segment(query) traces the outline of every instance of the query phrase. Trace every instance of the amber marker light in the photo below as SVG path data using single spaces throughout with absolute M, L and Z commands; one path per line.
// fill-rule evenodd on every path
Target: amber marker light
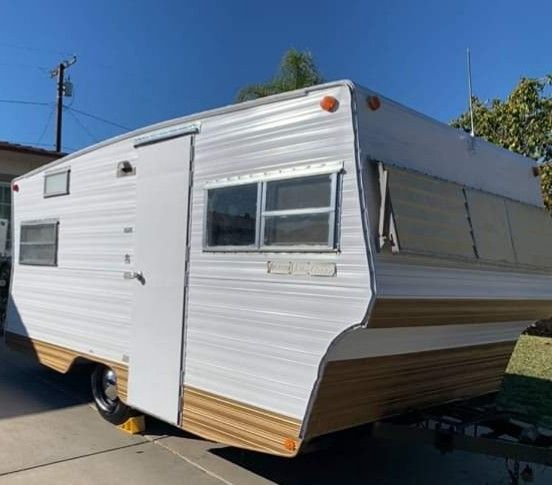
M 333 112 L 337 110 L 339 105 L 338 101 L 335 97 L 331 96 L 324 96 L 320 102 L 320 107 L 324 110 L 329 112 Z
M 381 105 L 381 102 L 378 96 L 369 96 L 367 99 L 367 103 L 369 108 L 373 111 L 375 111 L 379 109 Z
M 291 452 L 295 452 L 297 448 L 297 446 L 296 441 L 290 438 L 286 438 L 284 441 L 284 446 L 287 451 Z

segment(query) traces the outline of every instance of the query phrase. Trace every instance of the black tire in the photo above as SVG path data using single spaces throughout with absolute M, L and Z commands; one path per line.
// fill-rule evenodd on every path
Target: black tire
M 122 424 L 134 415 L 133 410 L 120 400 L 116 394 L 116 375 L 112 369 L 104 365 L 98 364 L 95 367 L 91 375 L 91 383 L 92 393 L 96 407 L 100 415 L 107 421 L 113 424 L 118 425 Z

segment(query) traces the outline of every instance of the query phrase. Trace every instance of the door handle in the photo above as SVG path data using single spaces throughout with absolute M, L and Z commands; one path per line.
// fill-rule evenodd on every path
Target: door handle
M 138 272 L 125 272 L 124 275 L 124 279 L 134 279 L 138 280 L 141 284 L 145 284 L 145 278 L 142 272 L 140 271 L 136 271 Z

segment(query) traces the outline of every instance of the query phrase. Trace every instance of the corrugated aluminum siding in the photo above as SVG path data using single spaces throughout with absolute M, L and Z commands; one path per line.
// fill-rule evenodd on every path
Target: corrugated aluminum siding
M 361 220 L 355 163 L 353 123 L 349 87 L 340 86 L 298 98 L 205 119 L 196 140 L 193 195 L 190 274 L 185 371 L 185 384 L 297 418 L 303 417 L 321 359 L 332 340 L 344 329 L 363 320 L 371 295 L 367 257 Z M 213 179 L 301 165 L 311 162 L 332 162 L 343 161 L 339 253 L 314 253 L 204 252 L 202 248 L 205 184 Z M 320 261 L 337 263 L 336 277 L 267 274 L 267 261 Z M 333 95 L 340 101 L 339 109 L 333 114 L 320 110 L 319 102 L 323 95 Z
M 121 362 L 128 351 L 133 286 L 123 279 L 123 272 L 132 269 L 134 234 L 124 231 L 124 227 L 133 227 L 135 216 L 135 177 L 116 177 L 116 168 L 119 161 L 132 159 L 134 151 L 129 141 L 103 147 L 74 160 L 58 164 L 56 170 L 66 167 L 71 169 L 69 194 L 44 199 L 44 171 L 18 180 L 19 192 L 13 193 L 14 213 L 14 271 L 12 277 L 12 300 L 8 308 L 7 327 L 10 331 L 55 344 Z M 56 218 L 59 222 L 58 266 L 54 267 L 18 265 L 20 222 Z M 125 264 L 125 254 L 129 255 L 132 264 Z
M 359 87 L 355 92 L 357 102 L 360 154 L 366 191 L 367 208 L 372 225 L 372 239 L 377 236 L 376 222 L 379 216 L 379 185 L 376 165 L 373 160 L 423 173 L 464 186 L 467 192 L 476 189 L 534 206 L 535 211 L 543 207 L 538 179 L 532 175 L 531 168 L 534 162 L 478 139 L 472 140 L 460 131 L 437 122 L 383 97 L 381 108 L 375 112 L 369 109 L 366 102 L 367 96 L 378 94 Z M 393 254 L 386 250 L 374 254 L 377 295 L 382 297 L 413 298 L 499 298 L 541 299 L 552 298 L 552 274 L 543 274 L 545 267 L 518 268 L 490 258 L 459 261 L 440 255 L 433 257 L 401 253 Z M 475 224 L 486 224 L 482 219 Z M 400 234 L 400 223 L 397 228 Z
M 381 107 L 376 111 L 369 110 L 366 97 L 377 94 L 366 89 L 358 87 L 356 91 L 358 109 L 360 142 L 363 157 L 409 169 L 472 188 L 499 195 L 532 205 L 543 207 L 539 179 L 533 175 L 532 167 L 536 166 L 536 162 L 478 138 L 472 138 L 469 134 L 427 117 L 380 95 Z

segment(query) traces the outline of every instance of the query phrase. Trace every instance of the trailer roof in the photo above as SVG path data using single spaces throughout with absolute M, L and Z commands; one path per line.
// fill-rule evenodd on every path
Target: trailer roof
M 340 86 L 346 86 L 353 90 L 360 89 L 378 97 L 386 103 L 390 103 L 411 114 L 444 129 L 455 131 L 462 137 L 466 136 L 465 132 L 399 103 L 376 92 L 362 86 L 350 80 L 344 79 L 310 87 L 225 106 L 191 114 L 143 127 L 117 136 L 87 147 L 67 155 L 20 176 L 16 180 L 25 178 L 98 149 L 132 138 L 138 137 L 154 131 L 201 120 L 207 118 L 269 104 L 276 103 L 280 101 L 302 97 L 312 92 Z M 493 144 L 477 137 L 477 142 L 493 149 L 502 156 L 508 156 L 529 166 L 535 166 L 537 162 L 533 160 Z
M 22 179 L 64 162 L 71 160 L 90 152 L 125 140 L 143 135 L 153 131 L 168 128 L 185 123 L 189 123 L 211 117 L 224 114 L 243 110 L 255 107 L 304 96 L 311 92 L 346 85 L 353 91 L 355 84 L 349 80 L 340 80 L 297 90 L 287 92 L 225 106 L 191 114 L 150 125 L 113 137 L 69 154 L 62 158 L 19 176 L 16 180 Z

